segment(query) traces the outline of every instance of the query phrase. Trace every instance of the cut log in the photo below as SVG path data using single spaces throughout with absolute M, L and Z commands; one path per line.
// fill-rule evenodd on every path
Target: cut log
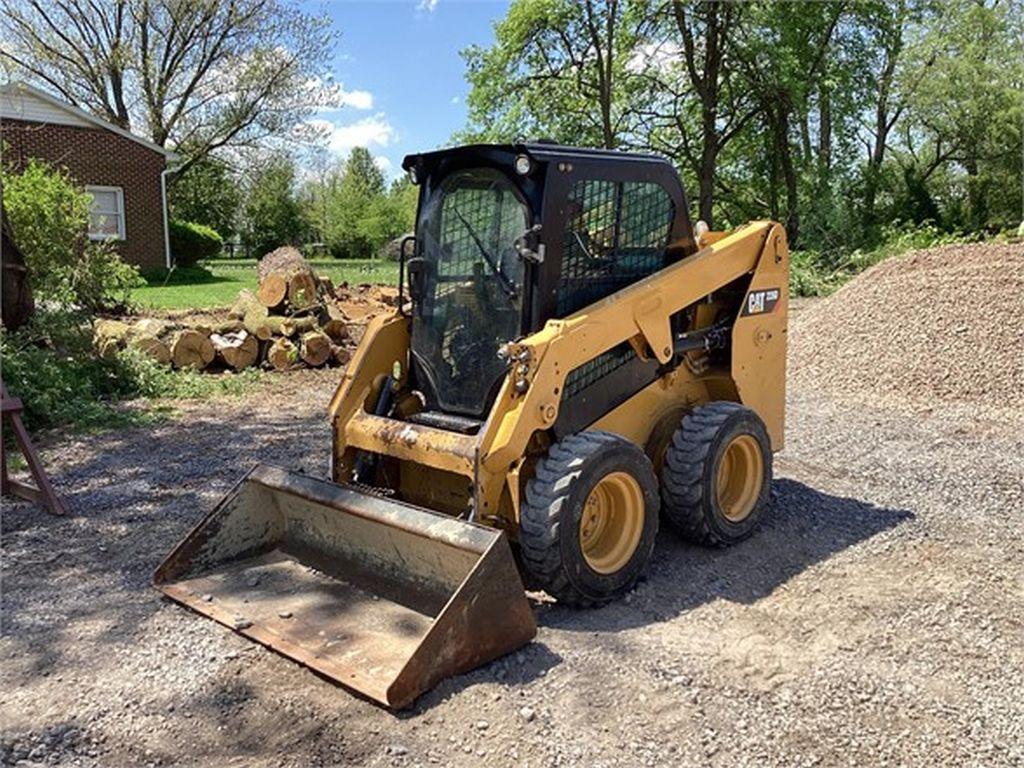
M 333 296 L 335 291 L 333 281 L 328 275 L 317 275 L 317 281 L 319 286 L 320 294 L 328 296 Z
M 343 342 L 348 336 L 348 317 L 342 309 L 332 302 L 327 301 L 320 312 L 320 320 L 321 328 L 334 342 L 339 343 Z
M 261 304 L 271 310 L 278 308 L 284 301 L 288 295 L 289 283 L 288 273 L 282 272 L 272 272 L 260 280 L 256 294 L 257 298 Z
M 309 265 L 298 249 L 292 246 L 283 246 L 263 255 L 258 264 L 258 278 L 261 283 L 270 272 L 289 272 L 296 267 L 309 271 Z
M 310 331 L 319 330 L 320 326 L 317 316 L 304 316 L 306 317 L 289 318 L 294 328 L 295 333 L 302 334 Z
M 322 331 L 326 334 L 336 343 L 340 343 L 346 340 L 348 336 L 347 323 L 340 320 L 330 319 L 321 326 Z
M 100 318 L 95 321 L 93 329 L 93 346 L 98 355 L 105 359 L 113 359 L 118 351 L 125 347 L 129 334 L 130 326 L 122 321 Z
M 184 329 L 174 334 L 171 346 L 171 355 L 173 363 L 176 368 L 190 368 L 201 370 L 209 365 L 215 357 L 215 351 L 213 345 L 208 337 L 193 329 Z
M 214 333 L 225 335 L 223 334 L 233 333 L 244 330 L 244 325 L 242 321 L 238 319 L 231 319 L 214 323 L 212 327 Z
M 242 289 L 239 293 L 228 314 L 230 318 L 239 319 L 243 319 L 249 310 L 255 306 L 262 307 L 255 293 L 248 289 Z
M 318 301 L 317 282 L 312 273 L 307 271 L 296 271 L 288 278 L 287 295 L 289 304 L 295 309 L 302 309 L 315 305 Z
M 296 331 L 295 323 L 291 319 L 279 316 L 270 316 L 265 319 L 261 330 L 267 333 L 266 340 L 274 336 L 291 337 L 295 335 Z
M 291 341 L 286 338 L 278 338 L 268 347 L 266 358 L 268 364 L 276 370 L 286 370 L 297 365 L 299 358 L 299 353 L 298 349 Z
M 110 360 L 115 358 L 116 355 L 123 347 L 122 341 L 111 337 L 98 337 L 94 339 L 94 348 L 97 354 L 102 358 Z
M 259 355 L 259 344 L 256 337 L 243 330 L 225 334 L 212 334 L 210 340 L 215 350 L 217 358 L 227 366 L 237 371 L 247 368 L 255 364 Z
M 319 367 L 325 364 L 332 356 L 331 340 L 327 335 L 319 331 L 309 331 L 301 335 L 300 354 L 303 361 L 311 367 Z
M 135 349 L 162 365 L 170 364 L 172 357 L 171 351 L 168 345 L 155 336 L 137 336 L 130 343 L 131 348 Z
M 128 333 L 133 339 L 149 337 L 159 339 L 165 336 L 172 328 L 172 324 L 166 321 L 153 318 L 142 318 L 132 324 Z
M 244 329 L 261 340 L 268 340 L 272 334 L 271 329 L 267 326 L 268 314 L 268 309 L 257 302 L 248 307 L 242 319 Z
M 351 349 L 345 346 L 339 345 L 332 345 L 331 349 L 334 363 L 337 365 L 344 366 L 348 364 L 352 356 Z
M 122 321 L 100 318 L 95 321 L 94 328 L 94 337 L 101 339 L 114 339 L 120 341 L 124 341 L 129 334 L 130 326 Z

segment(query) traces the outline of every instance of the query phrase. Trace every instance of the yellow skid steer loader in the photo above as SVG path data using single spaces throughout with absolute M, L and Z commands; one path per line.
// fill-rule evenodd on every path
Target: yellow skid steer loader
M 158 567 L 153 582 L 166 595 L 389 707 L 402 708 L 447 676 L 471 669 L 528 643 L 537 631 L 523 583 L 571 606 L 599 606 L 629 591 L 648 565 L 661 519 L 685 538 L 706 545 L 726 545 L 749 536 L 767 507 L 773 455 L 783 444 L 788 265 L 785 231 L 774 222 L 753 222 L 727 233 L 692 227 L 677 173 L 661 157 L 534 143 L 470 146 L 408 156 L 402 164 L 420 189 L 416 231 L 402 249 L 399 308 L 372 320 L 329 406 L 334 431 L 330 482 L 266 466 L 254 468 Z

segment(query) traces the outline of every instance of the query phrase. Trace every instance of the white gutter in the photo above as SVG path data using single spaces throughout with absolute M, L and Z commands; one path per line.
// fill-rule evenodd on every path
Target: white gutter
M 169 223 L 166 179 L 168 173 L 175 169 L 165 167 L 160 176 L 162 207 L 164 244 L 165 254 L 165 265 L 168 270 L 172 269 L 172 256 L 170 247 L 169 232 Z

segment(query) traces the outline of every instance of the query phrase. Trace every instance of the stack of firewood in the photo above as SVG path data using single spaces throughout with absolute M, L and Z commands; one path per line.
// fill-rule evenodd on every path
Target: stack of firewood
M 239 370 L 258 365 L 276 370 L 346 364 L 366 316 L 360 311 L 350 318 L 338 301 L 338 294 L 345 294 L 344 289 L 336 291 L 330 279 L 316 274 L 297 250 L 286 246 L 270 253 L 260 261 L 257 291 L 242 290 L 224 320 L 205 318 L 178 322 L 148 318 L 134 321 L 103 319 L 97 321 L 94 330 L 95 347 L 100 355 L 111 356 L 121 349 L 134 348 L 160 362 L 177 368 Z

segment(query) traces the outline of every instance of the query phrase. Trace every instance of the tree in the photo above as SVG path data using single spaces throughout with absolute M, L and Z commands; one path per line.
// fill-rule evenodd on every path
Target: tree
M 248 251 L 259 258 L 279 246 L 299 243 L 304 227 L 301 208 L 295 192 L 296 172 L 294 161 L 288 155 L 275 155 L 254 168 L 247 183 L 243 210 L 243 241 Z
M 3 41 L 0 56 L 12 63 L 18 72 L 58 93 L 64 99 L 119 126 L 148 135 L 157 145 L 175 148 L 185 154 L 185 168 L 220 148 L 251 147 L 270 137 L 286 137 L 316 108 L 330 99 L 332 91 L 325 79 L 334 41 L 327 18 L 308 14 L 285 0 L 204 0 L 198 3 L 169 0 L 0 0 L 0 31 Z
M 470 123 L 466 137 L 510 140 L 531 133 L 564 141 L 616 149 L 629 132 L 631 114 L 624 107 L 625 68 L 639 28 L 638 6 L 625 0 L 516 0 L 495 30 L 495 44 L 488 49 L 472 46 L 463 52 L 471 89 L 468 100 Z
M 1024 36 L 1020 14 L 1014 12 L 1014 4 L 1000 0 L 954 0 L 934 9 L 919 37 L 911 44 L 903 85 L 909 107 L 900 122 L 902 145 L 897 157 L 908 181 L 907 193 L 921 194 L 914 186 L 922 187 L 939 172 L 955 164 L 964 170 L 962 187 L 966 195 L 965 208 L 953 223 L 973 231 L 1011 226 L 1016 220 L 1016 200 L 1006 199 L 1005 188 L 1019 192 L 1024 114 L 1024 58 L 1021 47 Z M 929 68 L 928 77 L 917 79 L 914 73 Z M 956 190 L 946 190 L 942 196 L 957 195 Z
M 237 183 L 226 163 L 210 156 L 198 161 L 177 177 L 176 182 L 170 189 L 169 202 L 172 215 L 177 219 L 204 225 L 213 229 L 225 239 L 236 232 L 236 221 L 241 198 Z
M 654 42 L 639 50 L 634 68 L 648 82 L 642 105 L 638 108 L 647 120 L 651 147 L 684 158 L 698 179 L 698 216 L 713 227 L 715 186 L 719 157 L 726 145 L 742 131 L 756 112 L 745 90 L 737 86 L 731 51 L 744 9 L 741 3 L 690 3 L 674 0 L 654 15 Z
M 370 218 L 380 218 L 380 207 L 374 209 L 375 202 L 384 196 L 385 182 L 382 173 L 375 163 L 371 154 L 365 147 L 355 147 L 346 162 L 337 190 L 329 206 L 331 213 L 331 228 L 327 237 L 333 254 L 342 258 L 365 258 L 373 255 L 374 249 L 383 243 L 377 242 L 374 233 L 380 229 L 380 225 L 368 223 Z

